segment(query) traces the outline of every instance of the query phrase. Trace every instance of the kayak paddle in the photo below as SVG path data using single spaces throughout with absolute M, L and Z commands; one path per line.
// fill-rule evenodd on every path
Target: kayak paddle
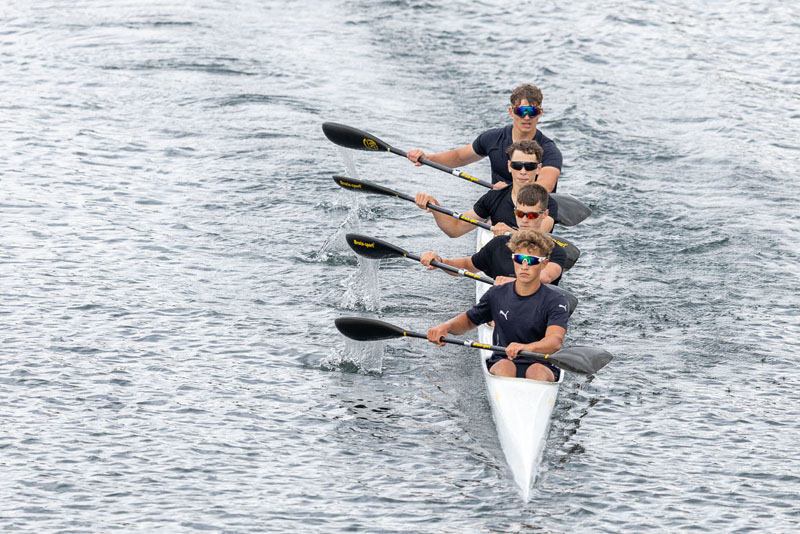
M 361 234 L 349 233 L 345 237 L 351 249 L 360 255 L 372 259 L 381 259 L 397 257 L 404 257 L 419 262 L 420 256 L 409 252 L 399 247 L 385 241 Z M 488 276 L 475 273 L 433 260 L 430 265 L 452 273 L 491 285 L 496 281 Z M 544 284 L 556 291 L 567 299 L 569 308 L 569 315 L 571 316 L 578 304 L 578 299 L 570 292 L 560 287 L 549 284 Z
M 575 346 L 562 349 L 552 354 L 542 354 L 525 351 L 520 351 L 518 355 L 529 357 L 538 361 L 548 362 L 562 369 L 579 374 L 594 374 L 613 359 L 613 355 L 606 351 L 595 347 Z M 386 322 L 374 319 L 358 317 L 341 317 L 334 320 L 336 327 L 342 334 L 349 338 L 360 341 L 374 341 L 404 337 L 427 339 L 425 334 L 405 330 Z M 504 352 L 506 347 L 484 344 L 468 340 L 446 337 L 441 337 L 442 342 L 498 352 Z
M 340 176 L 333 176 L 333 180 L 341 187 L 355 191 L 370 193 L 399 198 L 415 203 L 414 197 L 371 182 Z M 573 266 L 580 256 L 581 252 L 574 244 L 560 237 L 556 237 L 549 234 L 545 234 L 551 237 L 555 244 L 565 249 L 567 256 L 564 269 L 568 270 Z M 491 231 L 491 225 L 484 222 L 473 219 L 448 209 L 433 204 L 429 202 L 426 206 L 430 209 L 445 214 L 487 230 Z
M 366 151 L 384 151 L 405 157 L 407 152 L 398 149 L 362 130 L 346 125 L 330 122 L 326 122 L 321 126 L 326 137 L 335 144 L 350 149 Z M 558 217 L 555 221 L 565 226 L 574 226 L 586 219 L 591 213 L 591 209 L 580 201 L 568 194 L 551 193 L 550 195 L 558 205 Z M 420 157 L 419 162 L 457 177 L 476 183 L 489 189 L 494 188 L 491 183 L 471 176 L 458 169 L 454 169 L 422 157 Z

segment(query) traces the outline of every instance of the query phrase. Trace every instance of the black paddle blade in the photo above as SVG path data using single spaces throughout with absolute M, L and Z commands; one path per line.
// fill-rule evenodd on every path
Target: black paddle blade
M 551 193 L 551 197 L 558 203 L 558 215 L 556 222 L 565 226 L 573 226 L 578 224 L 590 216 L 592 212 L 590 208 L 580 201 L 568 194 L 563 194 Z
M 574 346 L 560 350 L 555 353 L 550 355 L 548 359 L 553 361 L 553 363 L 559 367 L 575 373 L 584 374 L 593 374 L 600 370 L 613 359 L 613 355 L 606 351 L 597 347 L 579 346 Z
M 341 317 L 334 320 L 337 329 L 345 336 L 352 339 L 360 341 L 375 341 L 400 337 L 404 337 L 407 334 L 397 326 L 375 319 L 359 317 Z
M 399 197 L 400 193 L 391 189 L 369 182 L 341 176 L 333 176 L 333 180 L 341 187 L 352 190 L 395 197 Z
M 368 151 L 390 151 L 390 146 L 378 138 L 373 136 L 366 132 L 349 126 L 331 122 L 326 122 L 321 126 L 325 135 L 329 140 L 338 145 L 350 149 Z
M 361 234 L 348 233 L 346 236 L 347 243 L 353 251 L 362 256 L 373 259 L 380 259 L 392 257 L 406 256 L 408 252 L 400 248 L 385 241 Z

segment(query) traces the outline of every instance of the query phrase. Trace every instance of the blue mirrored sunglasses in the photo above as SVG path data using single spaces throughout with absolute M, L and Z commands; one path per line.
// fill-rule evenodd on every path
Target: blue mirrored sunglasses
M 514 113 L 518 116 L 524 118 L 526 115 L 530 117 L 534 117 L 539 115 L 540 109 L 534 106 L 519 106 L 514 109 Z
M 512 254 L 512 260 L 517 263 L 522 265 L 526 264 L 533 266 L 537 265 L 547 259 L 547 257 L 539 257 L 530 255 L 520 254 Z

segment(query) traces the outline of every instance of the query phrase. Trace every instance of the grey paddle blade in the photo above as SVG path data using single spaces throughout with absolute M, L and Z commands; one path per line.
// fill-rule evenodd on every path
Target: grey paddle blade
M 613 355 L 605 350 L 596 347 L 580 346 L 573 346 L 561 350 L 549 356 L 558 366 L 570 371 L 581 374 L 593 374 L 602 368 L 613 359 Z

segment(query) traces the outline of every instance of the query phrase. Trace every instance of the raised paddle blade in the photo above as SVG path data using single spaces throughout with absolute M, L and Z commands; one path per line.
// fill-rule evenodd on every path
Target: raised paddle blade
M 362 256 L 373 259 L 380 259 L 392 257 L 404 257 L 408 255 L 408 252 L 400 248 L 385 241 L 361 234 L 349 233 L 345 235 L 347 243 L 353 251 Z
M 334 321 L 337 328 L 343 335 L 349 338 L 360 341 L 375 341 L 400 337 L 404 337 L 407 334 L 397 326 L 375 319 L 359 317 L 340 317 Z
M 391 147 L 388 144 L 366 132 L 349 126 L 331 122 L 326 122 L 321 126 L 325 135 L 329 140 L 338 145 L 350 149 L 368 151 L 391 151 Z
M 332 179 L 341 187 L 351 190 L 402 198 L 407 200 L 407 196 L 389 188 L 385 187 L 366 181 L 335 175 Z M 413 202 L 413 197 L 411 199 Z
M 551 193 L 550 196 L 558 203 L 558 215 L 556 222 L 565 226 L 573 226 L 578 224 L 590 216 L 592 212 L 590 208 L 580 201 L 568 194 L 563 194 Z
M 613 355 L 606 351 L 597 347 L 579 346 L 572 346 L 558 351 L 547 358 L 552 361 L 554 365 L 572 372 L 583 374 L 593 374 L 600 370 L 613 359 Z

